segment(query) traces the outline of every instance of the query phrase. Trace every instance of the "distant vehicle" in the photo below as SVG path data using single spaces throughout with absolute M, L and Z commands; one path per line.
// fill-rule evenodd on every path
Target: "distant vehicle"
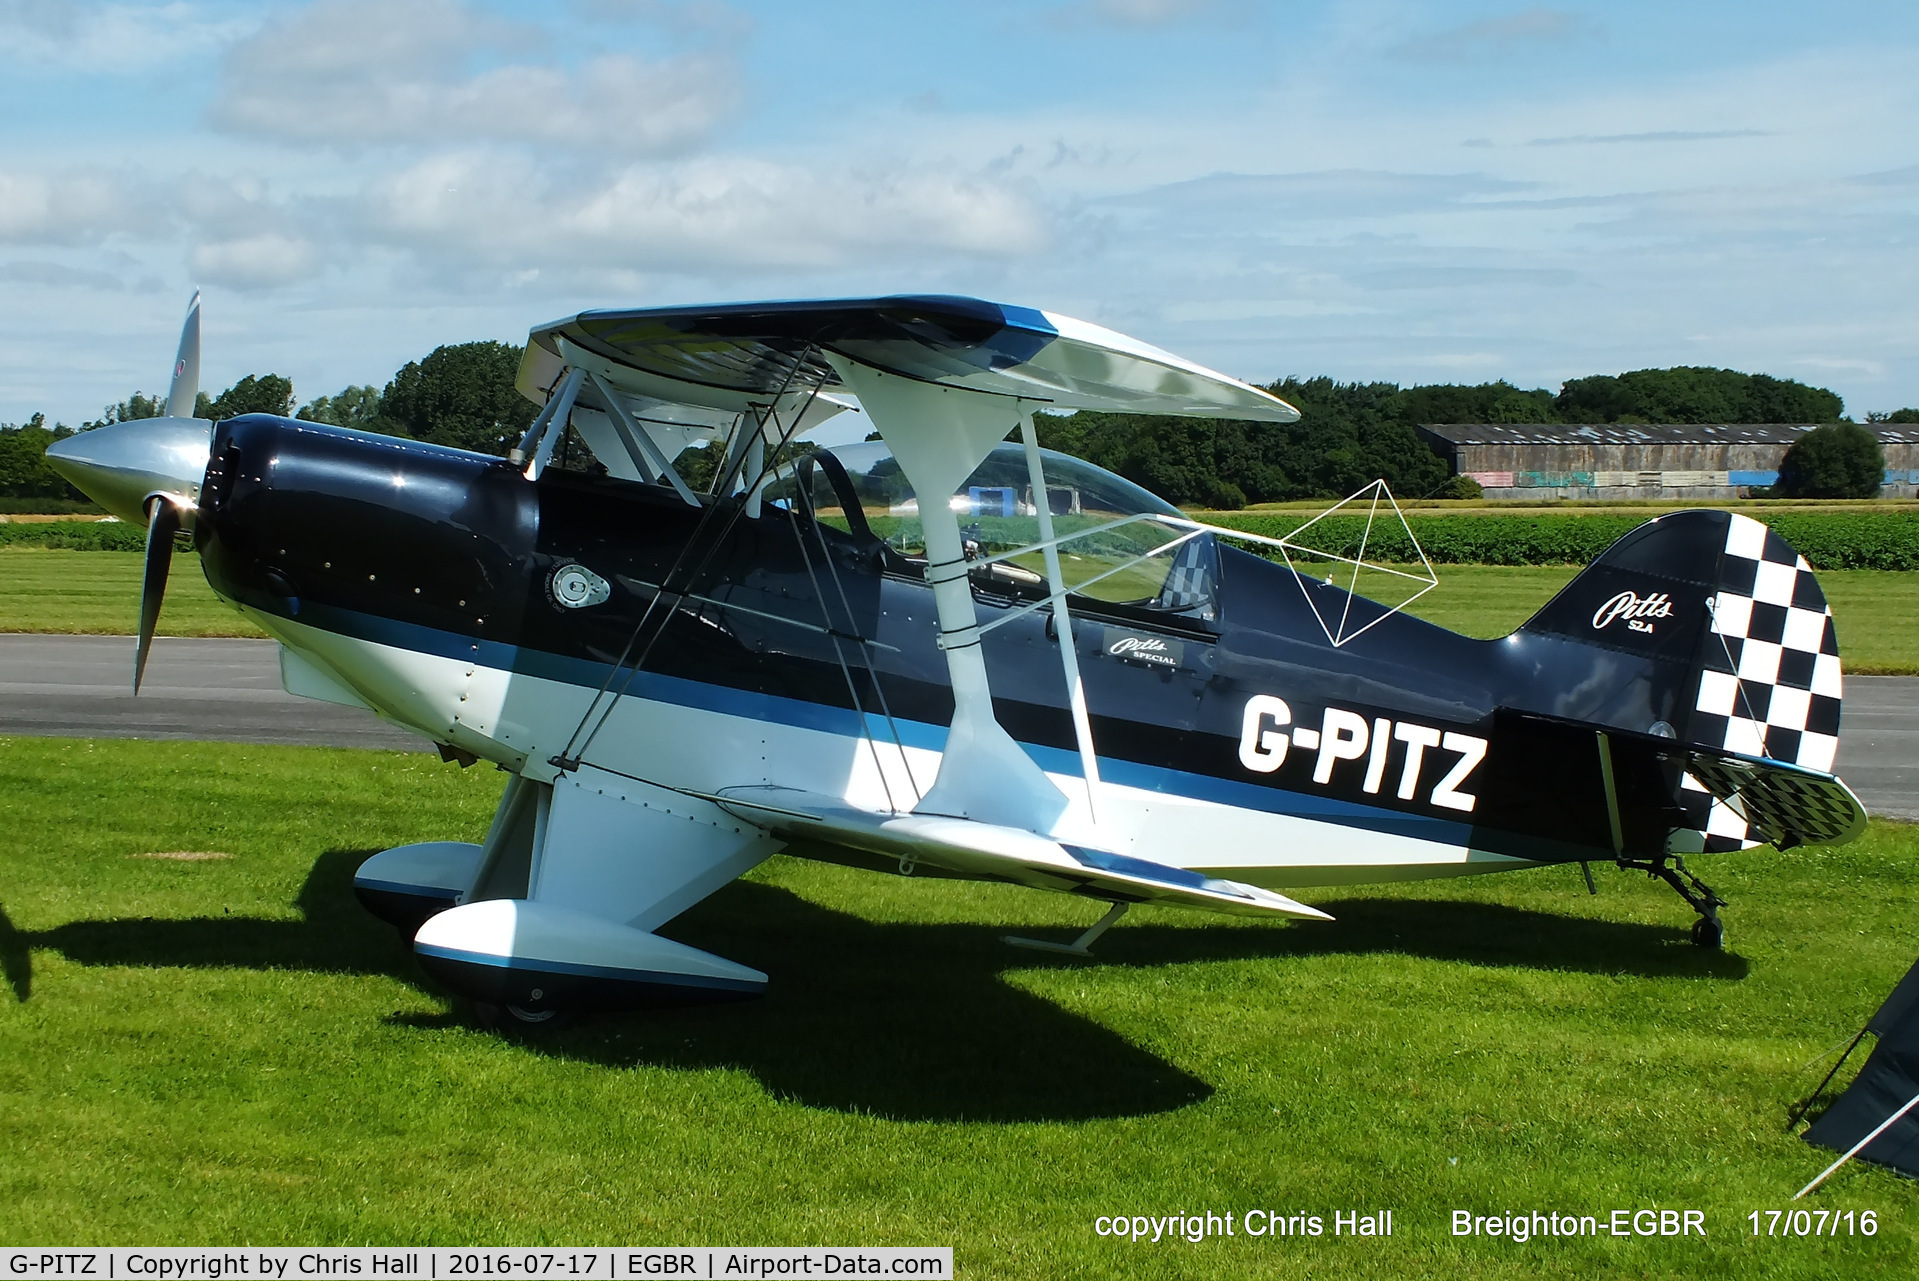
M 765 974 L 659 936 L 657 928 L 778 850 L 892 871 L 997 880 L 1078 895 L 1109 909 L 1073 951 L 1142 901 L 1240 914 L 1331 919 L 1281 890 L 1609 859 L 1663 877 L 1699 912 L 1695 941 L 1720 945 L 1719 898 L 1684 869 L 1686 853 L 1855 837 L 1866 815 L 1831 769 L 1839 733 L 1841 669 L 1829 610 L 1806 563 L 1761 524 L 1723 511 L 1675 512 L 1633 530 L 1518 631 L 1496 642 L 1463 638 L 1302 570 L 1231 546 L 1249 537 L 1200 524 L 1119 476 L 1037 447 L 1031 414 L 1056 407 L 1290 423 L 1298 414 L 1269 393 L 1095 325 L 971 298 L 909 297 L 587 312 L 533 330 L 518 383 L 542 412 L 506 459 L 267 415 L 194 421 L 199 311 L 191 311 L 166 418 L 103 426 L 55 445 L 53 465 L 108 509 L 150 527 L 136 687 L 156 623 L 175 532 L 190 530 L 211 587 L 279 641 L 289 691 L 370 709 L 439 743 L 448 759 L 496 761 L 513 775 L 485 841 L 400 846 L 369 858 L 355 882 L 367 906 L 406 930 L 423 966 L 455 992 L 529 1022 L 572 1009 L 747 997 L 765 988 Z M 857 402 L 882 439 L 804 454 L 794 442 Z M 725 459 L 705 493 L 691 488 L 670 461 L 703 440 Z M 552 465 L 569 427 L 604 467 L 603 475 Z

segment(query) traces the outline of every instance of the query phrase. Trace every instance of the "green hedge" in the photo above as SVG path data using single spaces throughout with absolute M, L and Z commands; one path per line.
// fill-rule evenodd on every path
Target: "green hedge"
M 0 514 L 44 514 L 98 516 L 104 513 L 99 506 L 87 500 L 71 500 L 37 497 L 22 497 L 0 496 Z
M 1919 569 L 1919 513 L 1842 512 L 1829 513 L 1785 512 L 1761 518 L 1801 553 L 1815 569 L 1873 569 L 1906 570 Z
M 102 551 L 121 551 L 140 552 L 144 550 L 146 531 L 144 527 L 117 521 L 51 521 L 47 522 L 0 522 L 0 547 L 23 547 Z
M 1635 516 L 1590 515 L 1572 516 L 1414 516 L 1408 520 L 1427 557 L 1434 563 L 1513 565 L 1587 564 L 1643 519 Z M 1919 511 L 1754 513 L 1802 553 L 1815 569 L 1919 570 Z M 12 546 L 137 552 L 144 549 L 144 528 L 120 522 L 58 521 L 29 523 L 0 523 L 0 547 Z M 1304 523 L 1311 513 L 1210 513 L 1209 519 L 1221 525 L 1271 537 L 1287 535 Z M 1357 549 L 1366 524 L 1363 518 L 1341 516 L 1322 521 L 1307 537 L 1313 547 L 1350 554 Z M 1366 553 L 1369 559 L 1397 562 L 1412 561 L 1414 552 L 1392 520 L 1375 525 Z
M 1407 521 L 1430 562 L 1441 563 L 1509 565 L 1587 564 L 1646 518 L 1635 516 L 1431 516 L 1413 515 Z M 1815 569 L 1919 570 L 1919 512 L 1753 512 L 1799 551 Z M 1365 531 L 1365 518 L 1338 516 L 1320 522 L 1303 539 L 1320 550 L 1354 554 Z M 1270 537 L 1289 535 L 1311 516 L 1289 513 L 1210 513 L 1213 523 Z M 1374 526 L 1366 547 L 1367 559 L 1397 562 L 1413 560 L 1413 550 L 1391 518 Z

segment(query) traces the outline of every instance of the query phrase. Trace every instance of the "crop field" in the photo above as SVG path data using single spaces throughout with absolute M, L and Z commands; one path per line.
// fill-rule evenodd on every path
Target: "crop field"
M 1092 920 L 1092 906 L 1027 890 L 900 878 L 777 858 L 667 928 L 673 936 L 767 970 L 774 984 L 758 1003 L 585 1020 L 539 1041 L 491 1035 L 421 979 L 399 937 L 356 907 L 349 877 L 369 851 L 414 839 L 480 836 L 502 776 L 382 752 L 13 738 L 0 740 L 0 1239 L 15 1242 L 954 1244 L 961 1276 L 1058 1277 L 1694 1275 L 1740 1277 L 1909 1276 L 1916 1239 L 1914 1186 L 1878 1168 L 1851 1166 L 1815 1197 L 1819 1208 L 1876 1212 L 1875 1237 L 1753 1238 L 1748 1213 L 1777 1207 L 1831 1158 L 1785 1132 L 1786 1110 L 1819 1079 L 1819 1052 L 1854 1031 L 1912 961 L 1919 829 L 1881 823 L 1853 846 L 1701 859 L 1703 873 L 1731 899 L 1726 953 L 1689 946 L 1689 912 L 1661 885 L 1605 867 L 1590 898 L 1575 868 L 1309 894 L 1337 923 L 1277 925 L 1142 908 L 1100 942 L 1095 965 L 1006 948 L 1004 931 L 1064 937 Z M 1596 1214 L 1651 1207 L 1702 1210 L 1706 1238 L 1453 1238 L 1452 1211 Z M 1096 1217 L 1254 1211 L 1323 1215 L 1325 1236 L 1127 1243 L 1095 1235 Z M 1391 1238 L 1333 1236 L 1334 1213 L 1393 1210 Z

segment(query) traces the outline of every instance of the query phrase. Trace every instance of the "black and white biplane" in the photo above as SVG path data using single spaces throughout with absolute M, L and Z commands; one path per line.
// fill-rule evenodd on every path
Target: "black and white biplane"
M 1719 946 L 1718 897 L 1684 868 L 1686 853 L 1852 839 L 1866 814 L 1834 773 L 1842 675 L 1830 612 L 1808 565 L 1764 525 L 1729 511 L 1676 511 L 1631 531 L 1510 637 L 1475 641 L 1343 588 L 1322 570 L 1366 563 L 1204 525 L 1110 472 L 1037 447 L 1034 413 L 1082 409 L 1288 423 L 1299 415 L 1272 394 L 1106 329 L 1048 313 L 957 297 L 903 297 L 585 312 L 532 330 L 517 384 L 541 412 L 507 458 L 267 415 L 196 421 L 198 302 L 189 315 L 166 418 L 112 424 L 56 443 L 51 463 L 111 511 L 150 528 L 135 685 L 151 642 L 176 535 L 190 534 L 212 589 L 279 641 L 288 691 L 370 710 L 439 743 L 448 759 L 494 761 L 513 775 L 484 842 L 405 845 L 370 857 L 355 881 L 366 906 L 409 932 L 422 966 L 455 992 L 534 1021 L 567 1009 L 745 997 L 764 990 L 765 974 L 659 936 L 656 929 L 780 849 L 887 870 L 995 880 L 1080 895 L 1110 908 L 1076 951 L 1136 902 L 1330 920 L 1282 891 L 1607 859 L 1663 877 L 1698 911 L 1694 940 Z M 870 418 L 875 440 L 805 453 L 798 441 L 847 411 Z M 674 462 L 705 442 L 712 480 L 693 486 Z

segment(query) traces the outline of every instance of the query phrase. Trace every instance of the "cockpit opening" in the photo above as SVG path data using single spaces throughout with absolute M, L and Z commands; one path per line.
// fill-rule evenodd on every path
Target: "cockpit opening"
M 1049 595 L 1037 504 L 1043 500 L 1049 508 L 1064 587 L 1084 600 L 1184 614 L 1203 622 L 1213 619 L 1217 556 L 1211 533 L 1196 533 L 1174 507 L 1129 481 L 1072 456 L 1041 450 L 1044 497 L 1036 499 L 1023 448 L 1010 442 L 996 447 L 949 500 L 958 518 L 976 590 L 1027 600 Z M 888 447 L 879 440 L 828 449 L 832 462 L 820 459 L 766 490 L 769 501 L 786 501 L 799 476 L 808 477 L 807 495 L 819 520 L 847 531 L 862 526 L 908 564 L 923 565 L 926 556 L 919 501 Z

